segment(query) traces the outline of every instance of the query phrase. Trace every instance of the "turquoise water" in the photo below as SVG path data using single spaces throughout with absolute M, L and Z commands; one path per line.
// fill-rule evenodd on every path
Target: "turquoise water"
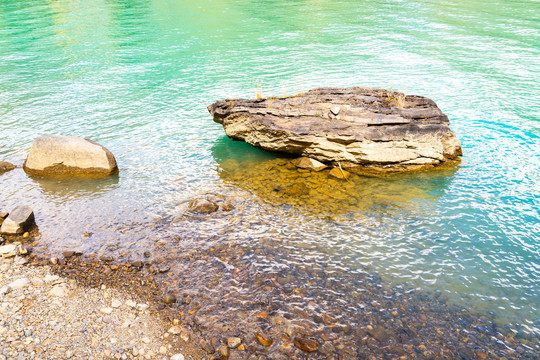
M 361 267 L 377 273 L 389 284 L 401 284 L 429 292 L 442 292 L 452 301 L 474 310 L 492 314 L 500 325 L 535 336 L 540 335 L 540 74 L 540 4 L 536 1 L 286 1 L 60 1 L 2 1 L 0 5 L 0 159 L 21 165 L 35 136 L 51 133 L 89 137 L 107 147 L 118 157 L 120 176 L 98 181 L 63 181 L 28 178 L 20 168 L 0 176 L 0 211 L 24 202 L 35 208 L 43 253 L 77 248 L 88 253 L 114 252 L 119 257 L 138 258 L 147 247 L 159 252 L 156 242 L 178 233 L 182 240 L 173 246 L 197 251 L 230 241 L 253 250 L 266 245 L 269 233 L 304 264 L 334 264 L 350 271 Z M 242 169 L 275 158 L 247 146 L 237 145 L 225 138 L 221 126 L 213 122 L 205 107 L 222 98 L 254 97 L 259 89 L 266 96 L 292 95 L 317 86 L 369 86 L 395 89 L 432 98 L 447 115 L 464 148 L 463 162 L 456 170 L 370 179 L 361 192 L 368 203 L 327 218 L 322 203 L 317 215 L 302 207 L 268 201 L 250 186 L 249 179 L 232 181 L 221 174 L 228 160 L 237 161 Z M 209 191 L 242 199 L 242 204 L 231 214 L 206 221 L 182 216 L 187 201 Z M 272 266 L 256 265 L 267 271 L 289 265 L 279 261 L 280 246 L 275 246 Z

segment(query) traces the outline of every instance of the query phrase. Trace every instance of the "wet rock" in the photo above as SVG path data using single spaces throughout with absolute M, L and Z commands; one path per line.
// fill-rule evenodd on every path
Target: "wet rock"
M 171 304 L 176 303 L 176 296 L 172 293 L 168 293 L 164 295 L 163 300 L 166 304 Z
M 171 356 L 170 360 L 184 360 L 185 358 L 183 354 L 176 354 L 172 356 Z
M 289 187 L 284 190 L 284 193 L 289 196 L 294 197 L 308 195 L 309 193 L 309 187 L 302 183 L 296 183 Z
M 335 88 L 318 88 L 293 97 L 256 100 L 235 99 L 219 101 L 207 107 L 215 122 L 222 124 L 227 135 L 234 140 L 242 140 L 266 150 L 306 156 L 322 162 L 341 162 L 366 167 L 402 170 L 436 164 L 456 158 L 462 154 L 461 144 L 449 127 L 449 120 L 433 101 L 428 98 L 379 89 L 355 87 L 351 89 Z
M 273 340 L 271 339 L 266 335 L 262 333 L 257 333 L 256 332 L 255 337 L 259 344 L 260 344 L 265 347 L 269 347 L 273 342 Z
M 207 214 L 212 213 L 218 210 L 219 206 L 215 203 L 209 200 L 202 198 L 197 198 L 192 201 L 189 205 L 188 209 L 189 211 L 203 214 Z
M 315 340 L 308 338 L 298 337 L 294 339 L 294 345 L 300 349 L 305 352 L 312 352 L 317 350 L 319 346 L 317 342 Z
M 21 234 L 29 230 L 31 226 L 35 224 L 34 215 L 33 211 L 30 207 L 26 206 L 18 206 L 12 211 L 4 221 L 0 229 L 0 233 L 7 234 Z
M 169 271 L 170 269 L 170 267 L 168 266 L 160 266 L 158 269 L 159 272 L 161 273 L 165 273 Z
M 234 348 L 238 347 L 241 343 L 242 340 L 240 338 L 236 337 L 229 337 L 227 340 L 227 346 L 230 348 Z
M 8 162 L 2 161 L 0 161 L 0 174 L 5 172 L 10 171 L 16 168 L 16 166 Z
M 201 343 L 201 346 L 204 351 L 208 354 L 211 354 L 215 353 L 215 349 L 211 343 L 205 340 L 204 339 Z
M 349 179 L 347 178 L 351 175 L 350 174 L 348 171 L 338 168 L 340 167 L 336 167 L 332 169 L 331 169 L 329 173 L 328 172 L 329 176 L 340 179 Z
M 235 207 L 233 201 L 230 199 L 226 199 L 225 201 L 221 202 L 218 204 L 220 209 L 221 209 L 224 211 L 231 211 L 236 208 Z
M 108 255 L 102 255 L 100 258 L 101 261 L 106 263 L 111 262 L 113 261 L 113 257 L 112 257 Z
M 389 334 L 384 328 L 380 327 L 374 327 L 376 328 L 370 329 L 368 330 L 368 334 L 372 337 L 378 341 L 382 343 L 384 342 L 388 339 L 390 335 Z
M 314 159 L 313 159 L 306 157 L 300 157 L 302 158 L 295 159 L 294 163 L 296 167 L 304 169 L 307 169 L 315 171 L 320 171 L 328 167 L 324 164 Z
M 483 360 L 488 358 L 488 353 L 482 350 L 477 350 L 475 353 L 477 359 Z
M 107 176 L 118 172 L 117 164 L 113 154 L 108 150 L 102 146 L 88 139 L 80 138 L 71 136 L 53 135 L 44 135 L 35 139 L 23 167 L 27 174 L 43 176 L 68 175 L 81 176 Z

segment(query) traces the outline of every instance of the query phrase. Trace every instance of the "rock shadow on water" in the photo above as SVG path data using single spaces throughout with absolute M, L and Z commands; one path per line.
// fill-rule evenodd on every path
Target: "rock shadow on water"
M 63 177 L 50 177 L 30 176 L 31 180 L 38 185 L 42 193 L 54 199 L 62 200 L 67 199 L 73 200 L 79 198 L 97 197 L 117 188 L 119 185 L 119 175 L 115 174 L 107 177 L 99 178 L 85 178 Z
M 364 174 L 354 173 L 346 180 L 334 178 L 330 174 L 330 168 L 318 172 L 297 168 L 292 158 L 269 153 L 242 142 L 237 142 L 224 137 L 217 142 L 212 149 L 212 153 L 218 165 L 218 174 L 225 183 L 250 192 L 262 201 L 276 205 L 290 206 L 304 209 L 314 215 L 339 214 L 344 215 L 357 212 L 386 211 L 390 209 L 411 206 L 416 199 L 434 199 L 440 197 L 447 191 L 458 168 L 454 166 L 441 167 L 426 171 L 399 173 Z

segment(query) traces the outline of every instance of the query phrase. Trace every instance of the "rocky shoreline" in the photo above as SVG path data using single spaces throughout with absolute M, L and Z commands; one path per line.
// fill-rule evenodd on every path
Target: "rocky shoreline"
M 131 263 L 116 263 L 113 259 L 82 255 L 72 251 L 65 251 L 62 258 L 43 258 L 31 253 L 31 246 L 13 242 L 28 256 L 8 256 L 0 259 L 0 342 L 0 359 L 206 359 L 377 359 L 381 358 L 412 359 L 533 359 L 538 346 L 496 326 L 490 321 L 448 304 L 444 299 L 434 298 L 408 290 L 387 288 L 375 277 L 366 274 L 364 286 L 351 295 L 350 303 L 362 305 L 362 314 L 349 313 L 347 304 L 333 312 L 304 290 L 290 288 L 295 279 L 288 275 L 265 279 L 253 279 L 241 269 L 240 258 L 229 258 L 236 281 L 257 287 L 258 280 L 265 284 L 267 292 L 249 303 L 230 299 L 240 315 L 252 307 L 257 315 L 252 318 L 253 326 L 247 328 L 231 323 L 230 313 L 217 313 L 213 298 L 208 296 L 216 290 L 208 283 L 208 294 L 194 292 L 188 286 L 170 291 L 172 282 L 163 267 L 138 261 Z M 285 314 L 278 300 L 288 294 L 305 297 L 311 306 L 293 316 Z M 296 276 L 317 282 L 317 275 L 302 269 Z M 341 287 L 359 276 L 342 274 Z M 189 261 L 197 265 L 206 254 L 191 255 Z M 231 256 L 224 249 L 210 249 L 208 253 L 222 252 L 222 256 Z M 222 327 L 217 329 L 213 319 L 221 318 Z
M 200 351 L 182 331 L 170 330 L 178 320 L 167 321 L 153 305 L 152 290 L 157 291 L 151 281 L 130 277 L 122 271 L 120 276 L 108 276 L 95 271 L 86 272 L 87 277 L 81 276 L 82 268 L 66 270 L 61 264 L 53 265 L 34 256 L 26 257 L 4 253 L 0 258 L 0 359 L 166 359 L 176 360 L 200 358 Z

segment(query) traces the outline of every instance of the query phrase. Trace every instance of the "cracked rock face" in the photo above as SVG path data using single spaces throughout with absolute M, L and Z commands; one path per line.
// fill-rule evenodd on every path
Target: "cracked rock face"
M 424 97 L 412 95 L 405 96 L 400 93 L 379 89 L 355 87 L 350 89 L 334 88 L 318 88 L 294 97 L 255 100 L 237 99 L 219 101 L 207 107 L 216 122 L 222 124 L 227 135 L 234 140 L 241 140 L 266 150 L 305 156 L 326 163 L 339 163 L 348 167 L 359 166 L 383 170 L 410 170 L 439 164 L 455 159 L 462 154 L 461 145 L 454 133 L 450 130 L 448 117 L 438 108 L 434 101 Z

